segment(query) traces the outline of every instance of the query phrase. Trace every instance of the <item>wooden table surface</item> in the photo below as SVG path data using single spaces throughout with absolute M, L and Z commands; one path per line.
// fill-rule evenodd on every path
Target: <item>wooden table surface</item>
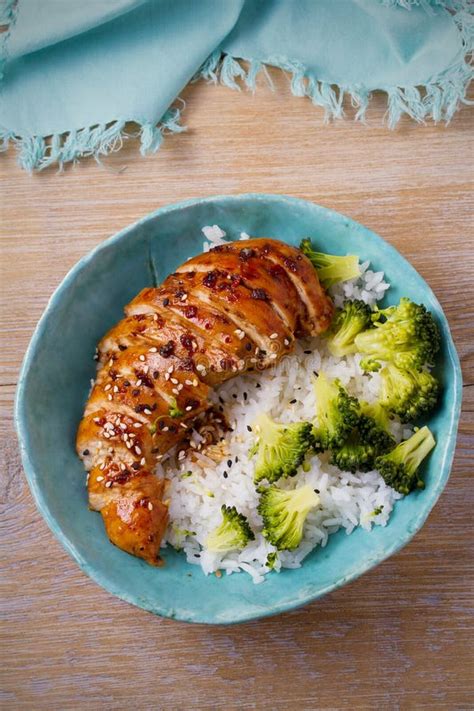
M 276 74 L 276 94 L 262 86 L 255 96 L 200 84 L 186 90 L 188 133 L 169 137 L 159 154 L 142 160 L 132 139 L 102 167 L 89 158 L 73 169 L 30 176 L 18 169 L 13 152 L 0 159 L 1 249 L 1 504 L 2 626 L 0 704 L 7 709 L 419 709 L 467 709 L 473 707 L 473 639 L 469 616 L 473 600 L 473 506 L 474 383 L 473 112 L 464 106 L 449 126 L 418 126 L 405 119 L 394 133 L 381 126 L 385 106 L 382 97 L 374 98 L 367 126 L 347 121 L 325 126 L 322 113 L 303 99 L 291 97 L 286 78 Z M 422 531 L 403 551 L 355 582 L 306 607 L 281 616 L 234 627 L 192 626 L 158 618 L 116 599 L 88 579 L 62 549 L 35 508 L 20 463 L 13 426 L 12 405 L 21 360 L 33 330 L 51 294 L 73 263 L 110 235 L 163 204 L 197 196 L 249 192 L 287 193 L 331 207 L 365 224 L 395 245 L 429 282 L 446 311 L 464 370 L 464 405 L 454 466 L 449 484 Z

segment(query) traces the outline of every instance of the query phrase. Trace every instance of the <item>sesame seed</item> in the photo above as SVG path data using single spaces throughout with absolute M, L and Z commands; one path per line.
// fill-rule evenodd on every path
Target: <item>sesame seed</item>
M 142 452 L 139 446 L 135 446 L 135 451 L 137 455 L 140 455 Z
M 146 374 L 148 374 L 149 370 L 149 366 L 147 364 L 145 367 L 144 365 L 143 372 Z
M 227 478 L 228 476 L 228 475 L 227 471 L 224 471 L 223 474 L 224 478 Z
M 194 387 L 197 387 L 198 385 L 198 380 L 196 379 L 194 379 L 193 384 Z
M 186 378 L 185 383 L 186 385 L 191 386 L 193 385 L 191 384 L 193 384 L 191 380 L 187 379 Z
M 250 432 L 252 432 L 252 427 L 249 425 L 247 425 L 247 430 Z
M 270 354 L 269 358 L 273 360 L 277 358 L 278 357 L 276 353 L 271 353 L 273 354 Z
M 152 511 L 153 509 L 153 504 L 150 502 L 148 502 L 148 510 Z
M 178 384 L 177 387 L 178 391 L 181 391 L 183 388 L 183 384 Z
M 132 443 L 129 439 L 129 441 L 126 441 L 126 445 L 129 450 L 132 446 Z
M 124 463 L 122 461 L 120 464 L 120 469 L 123 471 L 125 471 L 126 467 Z
M 175 378 L 170 378 L 171 382 L 174 384 L 178 384 L 179 381 Z
M 177 388 L 173 388 L 172 391 L 172 393 L 177 395 L 179 394 L 179 390 Z
M 185 423 L 181 422 L 180 425 L 183 429 L 187 429 L 187 425 Z
M 166 373 L 165 376 L 165 380 L 168 381 L 170 380 L 170 376 L 169 373 Z
M 96 417 L 94 419 L 93 417 L 93 421 L 96 423 L 99 423 L 100 422 L 100 418 Z
M 141 361 L 145 361 L 145 357 L 142 353 L 139 357 L 140 362 Z
M 190 406 L 188 406 L 184 409 L 187 411 L 191 411 L 192 409 L 192 407 Z
M 112 357 L 109 361 L 108 366 L 111 367 L 112 367 L 114 360 L 113 362 L 113 358 Z
M 190 442 L 190 446 L 194 449 L 196 449 L 197 445 L 196 444 L 192 439 Z
M 134 438 L 132 439 L 136 438 L 136 434 L 134 433 L 130 433 L 129 436 L 129 438 Z
M 117 385 L 115 385 L 113 389 L 113 390 L 115 393 L 119 392 L 119 389 Z
M 274 339 L 278 338 L 278 334 L 277 333 L 273 333 L 270 335 L 270 339 L 274 340 Z
M 143 466 L 146 464 L 146 459 L 143 457 L 140 461 L 140 465 Z
M 181 301 L 184 302 L 187 298 L 187 294 L 185 293 L 184 293 L 181 298 Z
M 232 460 L 228 459 L 230 460 L 227 460 L 227 466 L 230 468 L 232 465 Z
M 312 353 L 312 351 L 310 350 L 306 350 L 305 349 L 304 354 L 308 355 Z
M 204 372 L 205 370 L 205 366 L 202 364 L 198 364 L 196 367 L 196 369 L 200 372 Z
M 137 422 L 133 424 L 133 427 L 136 428 L 140 428 L 142 427 L 142 423 L 139 423 Z
M 123 422 L 119 424 L 119 426 L 122 430 L 126 430 L 127 429 L 127 425 Z
M 290 342 L 288 339 L 284 339 L 284 345 L 287 346 L 291 343 Z
M 168 432 L 169 430 L 169 426 L 166 426 L 162 428 L 162 432 Z
M 142 380 L 140 379 L 138 379 L 135 384 L 136 387 L 140 387 L 142 384 Z
M 155 312 L 155 314 L 153 314 L 153 320 L 156 321 L 158 320 L 158 316 Z
M 143 410 L 144 414 L 149 415 L 153 414 L 152 413 L 150 409 L 146 408 Z
M 110 383 L 108 384 L 104 387 L 104 391 L 106 392 L 112 388 L 110 387 L 112 387 Z
M 99 470 L 104 470 L 106 465 L 105 462 L 102 462 L 99 468 L 101 469 Z
M 113 482 L 111 481 L 107 481 L 105 485 L 106 488 L 110 488 L 111 487 Z
M 239 370 L 240 370 L 244 369 L 245 365 L 245 364 L 244 360 L 239 360 L 238 362 L 238 366 Z
M 96 481 L 100 482 L 101 481 L 105 478 L 104 477 L 100 475 L 101 476 L 97 476 L 96 479 Z
M 111 400 L 113 399 L 111 394 L 107 394 L 109 395 L 107 396 L 109 401 L 113 401 Z
M 289 404 L 294 404 L 298 401 L 295 399 L 293 399 L 289 401 Z
M 178 460 L 180 460 L 184 459 L 186 455 L 184 450 L 181 450 L 178 455 Z
M 168 368 L 167 372 L 171 374 L 173 372 L 174 368 L 174 366 L 172 365 Z
M 158 349 L 155 347 L 153 347 L 149 349 L 149 352 L 154 353 L 156 353 Z

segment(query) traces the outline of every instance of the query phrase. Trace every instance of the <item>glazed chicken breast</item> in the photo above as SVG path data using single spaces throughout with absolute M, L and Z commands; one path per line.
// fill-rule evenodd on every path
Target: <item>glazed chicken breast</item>
M 125 309 L 125 318 L 108 332 L 98 346 L 98 372 L 77 433 L 77 450 L 88 472 L 89 507 L 101 512 L 109 539 L 120 548 L 156 566 L 159 561 L 159 547 L 168 522 L 164 482 L 154 474 L 154 468 L 166 452 L 185 438 L 197 417 L 209 409 L 209 390 L 242 372 L 267 368 L 292 351 L 296 338 L 319 335 L 328 328 L 333 314 L 333 304 L 321 286 L 311 262 L 297 249 L 273 239 L 253 239 L 218 246 L 185 262 L 158 287 L 144 289 Z

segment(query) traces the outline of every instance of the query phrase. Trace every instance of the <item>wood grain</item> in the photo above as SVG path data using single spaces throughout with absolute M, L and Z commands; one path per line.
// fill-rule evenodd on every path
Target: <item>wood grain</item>
M 186 90 L 188 133 L 169 137 L 158 155 L 142 160 L 132 139 L 102 167 L 90 159 L 58 176 L 54 169 L 31 177 L 17 169 L 12 152 L 0 160 L 1 255 L 0 298 L 2 339 L 0 385 L 2 560 L 2 601 L 1 704 L 8 709 L 390 709 L 469 709 L 473 704 L 472 585 L 473 581 L 472 484 L 474 429 L 474 368 L 473 113 L 464 107 L 447 128 L 403 121 L 394 133 L 381 126 L 384 109 L 382 96 L 373 101 L 367 125 L 344 122 L 324 126 L 322 112 L 289 94 L 287 79 L 275 73 L 276 94 L 263 85 L 255 95 L 200 84 Z M 78 259 L 114 232 L 163 204 L 195 196 L 252 191 L 287 193 L 314 201 L 358 219 L 393 243 L 430 283 L 447 313 L 462 362 L 465 383 L 463 413 L 456 456 L 450 483 L 423 529 L 407 548 L 361 579 L 306 608 L 272 619 L 226 628 L 186 625 L 157 618 L 115 599 L 83 575 L 53 537 L 36 510 L 22 472 L 12 423 L 12 404 L 20 363 L 33 329 L 55 287 Z

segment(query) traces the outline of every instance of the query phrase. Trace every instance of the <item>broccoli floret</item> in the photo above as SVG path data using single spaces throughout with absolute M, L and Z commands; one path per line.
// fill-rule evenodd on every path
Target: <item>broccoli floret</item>
M 309 512 L 319 504 L 320 499 L 309 484 L 292 490 L 284 490 L 274 486 L 267 487 L 261 495 L 258 510 L 263 519 L 263 535 L 268 540 L 279 550 L 291 550 L 297 547 L 302 540 L 304 523 Z
M 386 483 L 400 493 L 407 495 L 415 488 L 423 489 L 425 485 L 418 472 L 421 462 L 434 447 L 436 443 L 434 438 L 428 427 L 424 427 L 418 430 L 408 439 L 399 444 L 390 452 L 377 458 L 375 464 Z
M 371 405 L 363 401 L 360 405 L 360 412 L 357 424 L 340 447 L 332 450 L 331 455 L 331 462 L 344 471 L 349 471 L 353 473 L 357 471 L 369 471 L 373 469 L 376 457 L 389 450 L 395 446 L 395 441 L 388 428 L 389 422 L 387 413 L 381 405 L 377 403 Z
M 364 439 L 375 447 L 377 454 L 382 454 L 395 446 L 395 440 L 389 429 L 389 419 L 387 411 L 379 402 L 369 404 L 363 401 L 360 403 L 361 413 L 358 425 L 358 429 Z
M 390 361 L 401 368 L 420 368 L 427 363 L 432 365 L 440 346 L 440 337 L 439 330 L 432 316 L 423 305 L 416 304 L 407 298 L 402 298 L 397 306 L 392 306 L 374 313 L 372 319 L 375 320 L 374 327 L 360 333 L 355 338 L 356 351 L 368 356 L 366 362 Z
M 341 447 L 353 428 L 357 425 L 359 413 L 359 407 L 357 399 L 349 395 L 337 380 L 332 381 L 328 379 L 324 373 L 320 372 L 318 377 L 314 381 L 314 389 L 316 397 L 317 421 L 313 431 L 318 449 L 322 451 Z
M 314 445 L 314 439 L 312 433 L 312 424 L 307 422 L 300 422 L 288 424 L 275 423 L 267 414 L 263 414 L 257 418 L 253 428 L 257 433 L 257 439 L 250 452 L 250 456 L 257 454 L 254 473 L 254 481 L 258 482 L 266 478 L 271 484 L 282 477 L 294 476 L 302 463 L 308 450 Z
M 316 252 L 313 248 L 310 240 L 307 238 L 302 240 L 300 245 L 300 249 L 310 260 L 317 271 L 320 282 L 327 288 L 337 283 L 347 281 L 356 278 L 360 276 L 359 258 L 355 255 L 339 256 Z
M 235 507 L 226 507 L 224 504 L 221 508 L 222 516 L 222 523 L 212 531 L 207 537 L 206 546 L 209 551 L 214 552 L 223 553 L 235 550 L 241 550 L 251 541 L 255 539 L 254 534 L 250 527 L 246 517 L 238 512 Z
M 268 554 L 266 561 L 266 567 L 267 567 L 271 570 L 273 570 L 278 559 L 278 554 L 276 551 Z
M 369 306 L 361 300 L 354 300 L 352 301 L 345 301 L 342 308 L 337 312 L 332 324 L 327 343 L 330 351 L 335 357 L 341 357 L 356 352 L 355 342 L 355 337 L 362 331 L 370 326 L 372 312 Z
M 432 374 L 424 370 L 406 369 L 400 369 L 389 362 L 381 371 L 382 382 L 381 386 L 380 401 L 384 408 L 398 415 L 402 422 L 414 421 L 432 409 L 436 404 L 439 392 L 439 383 Z

